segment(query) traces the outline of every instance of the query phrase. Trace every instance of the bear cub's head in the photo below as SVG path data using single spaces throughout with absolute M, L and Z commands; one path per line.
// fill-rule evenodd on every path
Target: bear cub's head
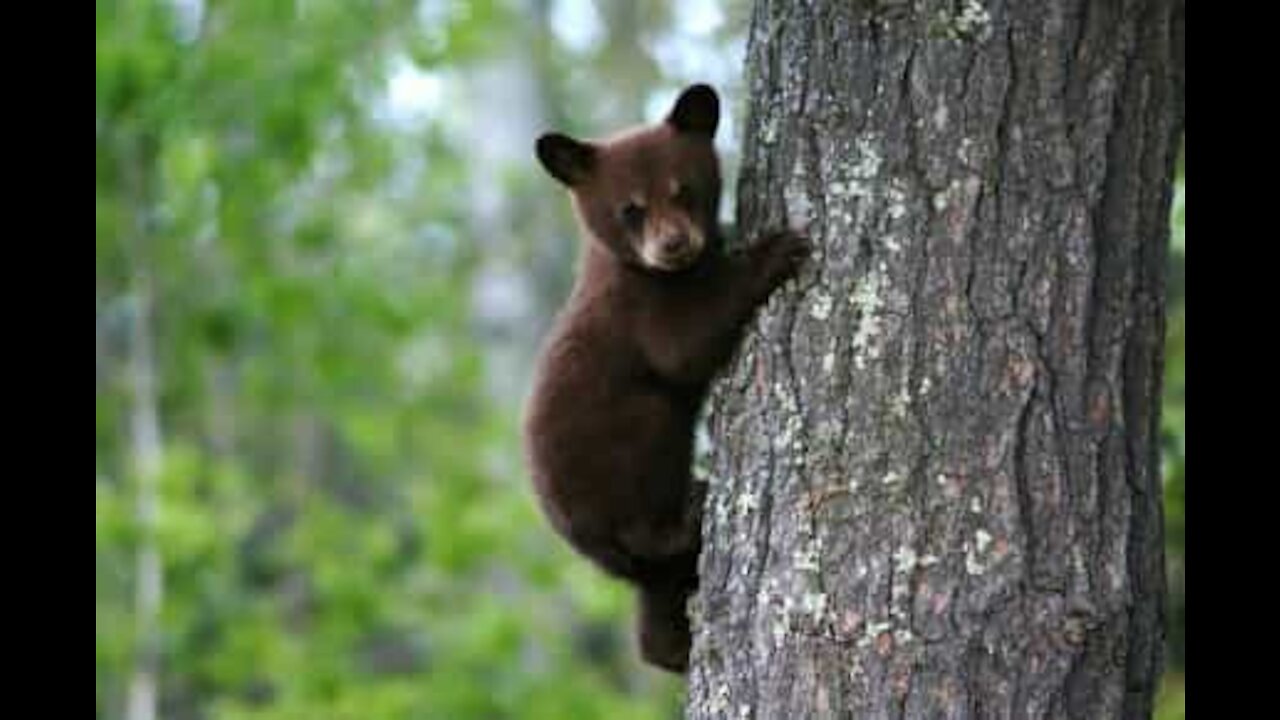
M 569 189 L 578 218 L 592 241 L 600 243 L 621 262 L 650 272 L 675 273 L 696 266 L 718 240 L 716 225 L 722 187 L 714 140 L 719 118 L 719 100 L 713 88 L 701 83 L 684 89 L 662 122 L 632 130 L 601 140 L 579 140 L 560 133 L 545 133 L 536 142 L 536 155 L 547 173 Z

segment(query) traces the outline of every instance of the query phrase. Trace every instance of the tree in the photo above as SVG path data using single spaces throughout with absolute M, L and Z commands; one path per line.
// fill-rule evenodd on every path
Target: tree
M 1043 0 L 1039 2 L 757 1 L 747 55 L 750 94 L 738 219 L 744 235 L 787 222 L 808 226 L 818 249 L 807 271 L 766 309 L 709 403 L 710 476 L 687 717 L 693 718 L 1147 718 L 1162 659 L 1164 574 L 1158 453 L 1170 185 L 1183 126 L 1184 3 L 1179 0 Z

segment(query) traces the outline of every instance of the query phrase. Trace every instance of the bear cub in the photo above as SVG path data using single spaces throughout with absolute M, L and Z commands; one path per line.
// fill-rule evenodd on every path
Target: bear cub
M 542 347 L 523 417 L 525 457 L 539 504 L 550 524 L 571 546 L 605 572 L 634 586 L 639 596 L 637 633 L 641 656 L 650 664 L 681 675 L 687 670 L 691 638 L 685 602 L 696 589 L 705 485 L 692 477 L 695 424 L 713 376 L 727 363 L 753 314 L 779 285 L 794 275 L 809 252 L 808 240 L 790 229 L 772 232 L 740 251 L 727 254 L 717 220 L 722 184 L 713 141 L 719 121 L 719 100 L 713 88 L 701 83 L 684 89 L 663 121 L 598 140 L 580 140 L 558 133 L 543 134 L 536 142 L 536 155 L 543 168 L 568 191 L 583 238 L 573 290 Z

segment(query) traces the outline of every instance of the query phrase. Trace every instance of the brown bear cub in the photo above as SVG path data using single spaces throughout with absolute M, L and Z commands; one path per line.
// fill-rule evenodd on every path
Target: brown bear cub
M 546 171 L 568 189 L 584 239 L 575 286 L 543 347 L 525 412 L 524 439 L 527 462 L 541 506 L 552 525 L 575 549 L 611 575 L 633 584 L 639 595 L 638 641 L 645 661 L 675 673 L 686 672 L 691 639 L 685 602 L 696 589 L 705 485 L 692 477 L 695 424 L 712 378 L 731 357 L 748 321 L 774 290 L 797 271 L 810 246 L 799 234 L 785 230 L 770 234 L 741 252 L 726 255 L 717 221 L 722 185 L 713 141 L 719 120 L 719 99 L 708 85 L 695 85 L 685 89 L 664 121 L 603 140 L 583 141 L 552 132 L 537 139 L 536 154 Z

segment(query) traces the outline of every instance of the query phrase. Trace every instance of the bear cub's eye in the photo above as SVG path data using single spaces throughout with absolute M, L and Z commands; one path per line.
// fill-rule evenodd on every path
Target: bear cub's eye
M 673 201 L 678 205 L 686 209 L 692 209 L 694 202 L 694 195 L 689 185 L 682 183 L 678 183 L 675 187 L 672 197 Z
M 628 202 L 622 208 L 620 212 L 620 217 L 624 226 L 633 231 L 638 231 L 643 224 L 645 216 L 645 208 L 634 202 Z

